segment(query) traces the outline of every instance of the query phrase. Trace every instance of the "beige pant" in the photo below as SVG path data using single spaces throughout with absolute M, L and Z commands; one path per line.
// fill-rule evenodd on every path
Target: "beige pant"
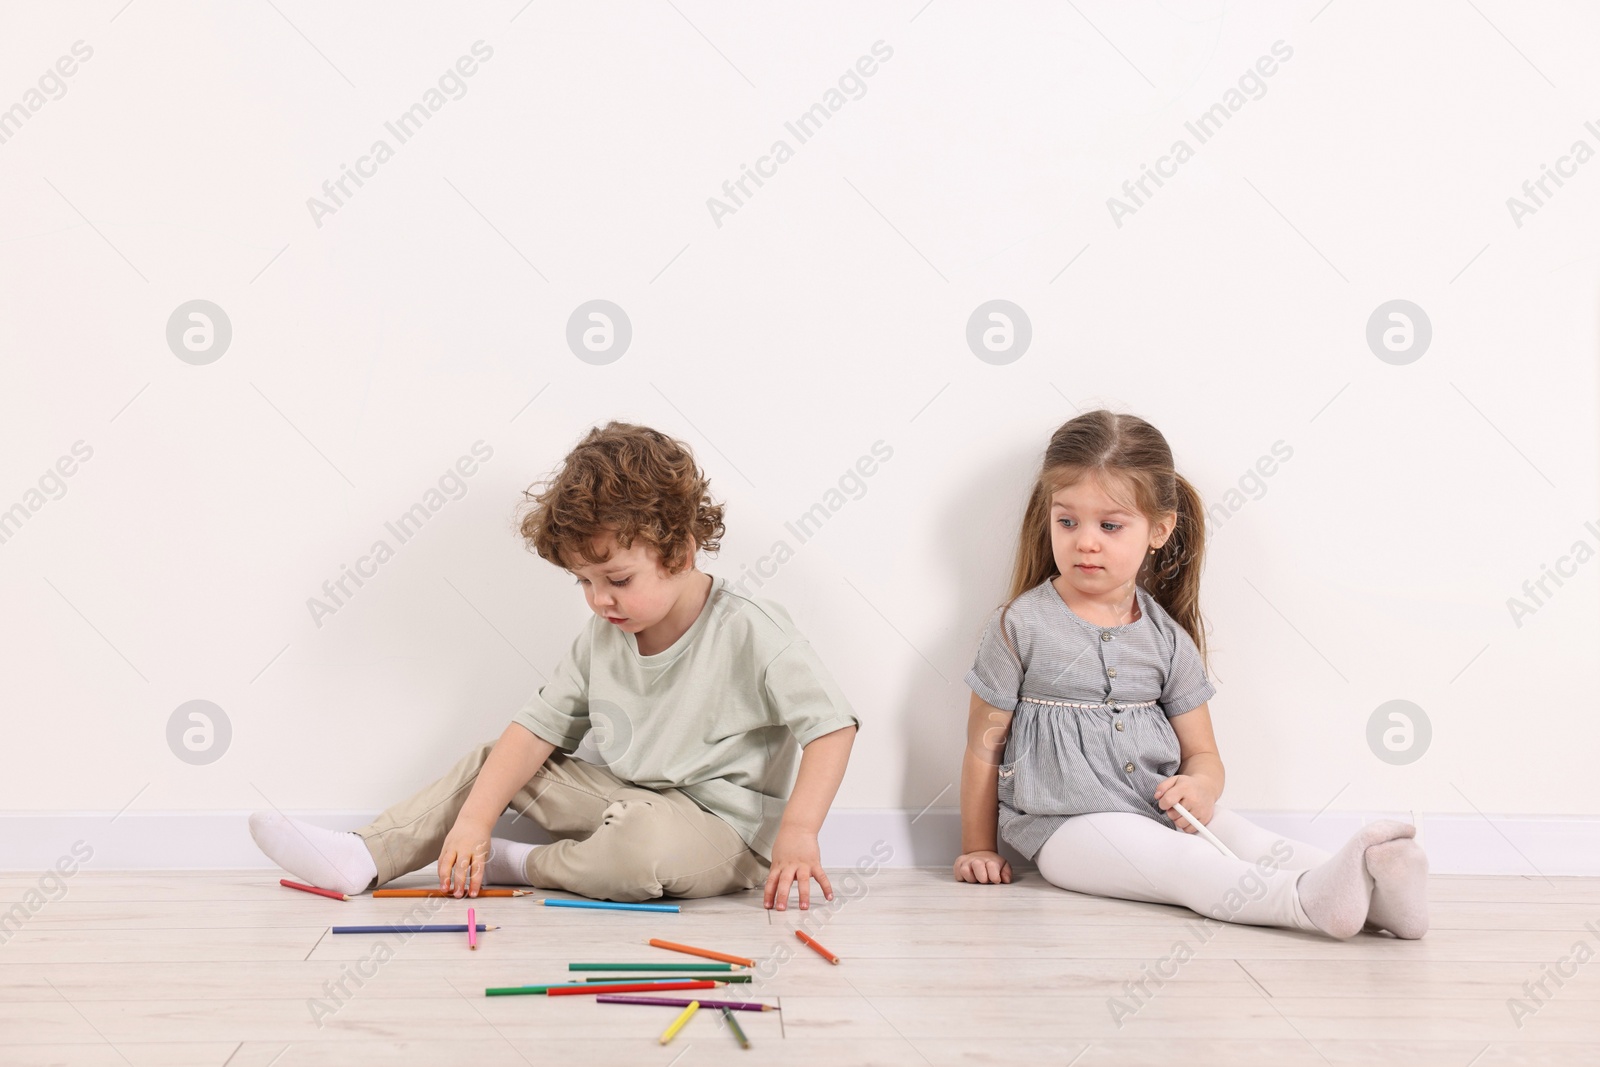
M 714 896 L 764 885 L 770 865 L 749 848 L 730 824 L 705 810 L 678 789 L 655 791 L 622 780 L 607 769 L 555 752 L 510 802 L 510 807 L 548 830 L 556 840 L 532 851 L 525 865 L 525 883 L 534 887 L 562 890 L 597 899 L 636 902 L 664 895 L 687 898 Z M 444 841 L 495 742 L 486 742 L 468 753 L 444 776 L 358 830 L 379 868 L 373 888 L 437 861 Z

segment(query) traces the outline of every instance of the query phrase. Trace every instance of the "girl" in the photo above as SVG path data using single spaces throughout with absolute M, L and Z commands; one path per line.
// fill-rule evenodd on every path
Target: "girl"
M 1010 866 L 996 851 L 996 831 L 1058 887 L 1088 894 L 1179 905 L 1220 920 L 1301 929 L 1342 939 L 1367 929 L 1417 939 L 1427 931 L 1426 859 L 1412 825 L 1387 819 L 1366 825 L 1332 856 L 1310 845 L 1276 836 L 1218 805 L 1225 773 L 1213 738 L 1198 591 L 1204 544 L 1202 501 L 1188 481 L 1176 473 L 1169 446 L 1159 431 L 1140 418 L 1097 409 L 1066 422 L 1052 437 L 1025 513 L 1009 601 L 990 618 L 966 682 L 973 691 L 961 790 L 963 851 L 954 868 L 960 882 L 1011 882 Z M 1178 803 L 1238 857 L 1228 858 L 1178 813 Z

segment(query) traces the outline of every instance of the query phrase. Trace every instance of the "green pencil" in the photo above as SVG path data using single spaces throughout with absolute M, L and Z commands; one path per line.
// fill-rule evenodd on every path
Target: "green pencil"
M 736 1019 L 732 1011 L 726 1007 L 722 1007 L 721 1011 L 725 1021 L 742 1048 L 750 1049 L 750 1043 Z
M 648 977 L 638 976 L 590 976 L 583 979 L 585 983 L 600 982 L 630 982 L 641 983 L 692 980 L 703 978 L 705 975 L 691 974 L 669 976 L 652 974 Z M 748 983 L 753 981 L 753 976 L 748 974 L 718 974 L 716 981 L 731 983 Z
M 533 985 L 510 987 L 494 987 L 486 988 L 485 996 L 528 995 L 543 995 L 553 988 L 565 988 L 573 986 L 581 986 L 583 983 L 559 983 L 555 984 Z
M 569 963 L 569 971 L 653 971 L 690 972 L 725 972 L 733 970 L 734 965 L 727 963 L 678 963 L 656 962 L 634 963 L 584 963 Z

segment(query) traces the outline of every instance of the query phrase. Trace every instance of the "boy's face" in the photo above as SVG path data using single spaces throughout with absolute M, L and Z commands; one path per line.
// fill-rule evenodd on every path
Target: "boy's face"
M 1141 513 L 1118 501 L 1132 499 L 1131 487 L 1119 483 L 1115 500 L 1095 475 L 1089 474 L 1074 485 L 1058 491 L 1051 496 L 1050 516 L 1053 557 L 1065 583 L 1086 596 L 1109 593 L 1135 580 L 1146 554 L 1155 543 L 1165 541 L 1165 528 L 1155 530 Z
M 689 566 L 673 576 L 662 568 L 659 553 L 638 541 L 626 549 L 619 547 L 610 532 L 598 536 L 591 542 L 595 554 L 606 557 L 604 563 L 590 564 L 580 558 L 577 565 L 569 568 L 582 586 L 587 604 L 598 615 L 620 629 L 636 634 L 663 621 L 683 593 L 686 580 L 697 572 Z

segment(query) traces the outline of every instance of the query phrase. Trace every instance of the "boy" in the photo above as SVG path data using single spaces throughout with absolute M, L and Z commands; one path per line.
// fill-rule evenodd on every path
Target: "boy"
M 616 901 L 719 895 L 764 884 L 764 906 L 785 910 L 792 882 L 806 910 L 813 877 L 829 901 L 834 895 L 821 863 L 817 835 L 843 775 L 858 723 L 852 709 L 783 608 L 769 601 L 746 598 L 695 566 L 695 552 L 719 550 L 723 513 L 687 446 L 648 427 L 613 422 L 590 431 L 532 501 L 519 530 L 538 555 L 575 574 L 593 614 L 548 682 L 518 711 L 499 739 L 470 751 L 444 777 L 353 833 L 336 833 L 265 811 L 251 814 L 250 831 L 263 852 L 289 872 L 315 885 L 354 894 L 381 885 L 436 858 L 440 889 L 475 897 L 483 884 L 524 884 Z M 557 840 L 539 847 L 489 836 L 508 806 L 538 822 Z M 591 730 L 603 767 L 569 756 Z

